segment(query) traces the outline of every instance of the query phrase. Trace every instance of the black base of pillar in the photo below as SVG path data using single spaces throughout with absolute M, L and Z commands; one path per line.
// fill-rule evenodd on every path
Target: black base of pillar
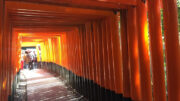
M 66 68 L 61 66 L 57 64 L 51 63 L 45 63 L 43 62 L 42 64 L 47 66 L 47 69 L 46 67 L 44 68 L 52 72 L 56 73 L 62 77 L 66 82 L 67 80 L 66 84 L 71 86 L 74 89 L 81 94 L 90 101 L 132 101 L 131 98 L 127 98 L 123 97 L 123 95 L 122 94 L 118 94 L 113 91 L 100 86 L 101 85 L 99 85 L 92 80 L 90 80 L 84 77 L 79 76 L 75 74 L 71 71 L 66 69 Z
M 117 94 L 115 95 L 116 97 L 116 101 L 123 101 L 123 95 L 121 94 Z
M 8 101 L 14 101 L 13 96 L 11 95 L 8 96 Z
M 124 96 L 123 101 L 132 101 L 131 98 L 127 98 L 125 97 Z

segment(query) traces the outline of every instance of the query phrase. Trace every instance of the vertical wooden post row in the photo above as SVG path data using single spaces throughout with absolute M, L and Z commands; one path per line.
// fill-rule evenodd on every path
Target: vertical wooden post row
M 168 93 L 168 101 L 180 101 L 180 66 L 180 61 L 179 63 L 180 57 L 180 47 L 179 43 L 178 20 L 177 2 L 176 0 L 163 0 L 163 9 L 164 23 L 164 27 L 165 45 L 165 51 L 166 55 L 167 69 Z

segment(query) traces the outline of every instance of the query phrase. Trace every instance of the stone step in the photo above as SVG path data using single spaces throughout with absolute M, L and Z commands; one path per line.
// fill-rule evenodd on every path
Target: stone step
M 20 82 L 26 82 L 26 79 L 20 79 Z
M 25 83 L 27 82 L 20 82 L 18 85 L 18 87 L 22 89 L 26 89 L 27 84 Z

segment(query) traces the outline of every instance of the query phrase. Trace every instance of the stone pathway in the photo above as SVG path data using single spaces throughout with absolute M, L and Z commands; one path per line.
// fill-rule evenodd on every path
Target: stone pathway
M 27 99 L 27 82 L 25 76 L 22 72 L 21 70 L 20 75 L 20 79 L 19 77 L 20 80 L 18 84 L 17 85 L 15 94 L 14 99 L 14 101 L 26 101 Z
M 36 69 L 32 70 L 22 70 L 23 75 L 26 77 L 27 83 L 27 101 L 88 101 L 85 98 L 70 87 L 66 86 L 63 81 L 60 77 L 50 73 L 42 69 Z

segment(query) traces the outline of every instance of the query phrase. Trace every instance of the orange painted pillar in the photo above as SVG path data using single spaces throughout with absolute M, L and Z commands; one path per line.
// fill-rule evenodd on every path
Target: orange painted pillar
M 121 55 L 120 42 L 119 31 L 118 27 L 119 21 L 120 20 L 118 16 L 119 15 L 115 15 L 112 20 L 113 32 L 111 36 L 112 38 L 112 46 L 113 58 L 114 62 L 115 74 L 116 88 L 115 92 L 117 93 L 115 94 L 122 94 L 123 92 L 123 83 L 122 74 L 123 76 L 122 71 L 122 64 Z
M 89 63 L 91 71 L 91 80 L 95 81 L 94 80 L 94 72 L 93 59 L 94 55 L 93 57 L 93 53 L 92 40 L 92 33 L 93 35 L 92 30 L 92 24 L 91 26 L 92 22 L 90 22 L 89 25 L 88 29 L 89 29 L 88 39 L 89 49 L 88 47 L 89 53 Z
M 96 72 L 95 75 L 95 80 L 98 85 L 99 83 L 99 70 L 100 66 L 99 68 L 99 63 L 98 50 L 99 46 L 98 48 L 98 42 L 97 44 L 98 38 L 97 39 L 98 33 L 98 32 L 97 28 L 98 30 L 97 23 L 95 20 L 93 23 L 93 36 L 94 50 L 94 65 L 95 67 L 94 72 Z
M 86 43 L 86 36 L 85 27 L 81 28 L 83 29 L 82 38 L 83 54 L 84 59 L 83 57 L 84 64 L 84 68 L 83 66 L 84 70 L 85 78 L 87 78 L 87 80 L 89 76 L 88 72 L 88 68 L 87 65 L 88 67 L 87 62 L 88 62 L 87 57 Z
M 106 24 L 105 20 L 106 20 L 105 18 L 102 22 L 102 42 L 103 46 L 102 50 L 103 56 L 103 63 L 104 71 L 105 75 L 104 73 L 105 81 L 105 88 L 109 90 L 110 90 L 110 82 L 109 84 L 110 78 L 109 69 L 108 64 L 109 66 L 108 61 L 108 57 L 107 42 L 106 36 L 107 34 Z
M 78 27 L 78 32 L 79 30 L 78 34 L 78 38 L 79 36 L 78 41 L 78 50 L 79 54 L 78 52 L 79 56 L 79 62 L 80 74 L 81 78 L 83 76 L 82 72 L 83 74 L 82 70 L 83 66 L 82 68 L 82 51 L 81 47 L 82 49 L 81 42 L 81 31 L 82 31 L 80 27 Z
M 73 61 L 72 66 L 74 67 L 71 67 L 75 70 L 75 74 L 78 75 L 78 71 L 77 60 L 77 47 L 76 49 L 77 45 L 77 42 L 76 35 L 75 31 L 72 32 L 73 36 L 72 37 L 73 41 L 72 42 L 74 43 L 73 48 L 73 52 L 74 56 L 71 57 L 73 57 Z M 75 85 L 77 83 L 76 78 L 75 76 L 75 83 L 76 81 Z M 75 58 L 76 58 L 76 59 L 75 60 Z
M 112 30 L 111 21 L 112 17 L 109 17 L 107 20 L 106 25 L 107 33 L 106 37 L 108 49 L 108 60 L 109 58 L 108 62 L 109 70 L 110 77 L 110 81 L 109 84 L 110 82 L 110 87 L 111 91 L 115 91 L 115 78 L 114 71 L 115 73 L 113 62 L 112 46 L 112 41 L 113 39 L 111 37 L 112 32 L 113 34 Z
M 79 32 L 76 32 L 77 44 L 77 48 L 76 46 L 77 50 L 77 57 L 78 61 L 77 59 L 78 72 L 78 76 L 81 76 L 81 71 L 80 60 L 80 56 L 79 43 Z M 79 78 L 78 79 L 79 81 Z
M 91 26 L 90 29 L 91 27 L 91 32 L 89 38 L 90 36 L 90 41 L 91 41 L 90 45 L 91 49 L 90 47 L 91 51 L 91 60 L 92 66 L 91 64 L 92 68 L 93 76 L 93 81 L 96 82 L 96 75 L 97 77 L 96 72 L 95 58 L 95 52 L 94 45 L 95 47 L 94 42 L 94 37 L 95 33 L 94 29 L 95 29 L 93 25 L 93 22 L 91 22 Z
M 0 84 L 3 84 L 2 78 L 3 80 L 2 76 L 3 77 L 2 73 L 3 75 L 2 70 L 3 72 L 2 68 L 3 70 L 2 65 L 2 42 L 3 28 L 3 23 L 4 9 L 4 0 L 0 0 Z M 0 85 L 0 100 L 2 101 L 2 85 Z
M 97 69 L 99 74 L 98 73 L 99 79 L 99 84 L 101 87 L 105 87 L 102 85 L 104 85 L 102 81 L 103 81 L 102 74 L 103 74 L 102 70 L 103 72 L 102 67 L 102 53 L 101 48 L 102 50 L 102 44 L 101 39 L 102 41 L 101 37 L 102 39 L 101 34 L 101 26 L 100 25 L 101 21 L 99 21 L 97 26 L 98 28 L 97 27 L 98 32 L 97 30 L 98 34 L 97 35 L 97 46 L 98 44 L 97 48 L 98 46 L 97 50 L 98 54 L 97 52 L 98 56 L 98 64 L 99 68 Z
M 120 26 L 121 34 L 121 41 L 122 57 L 122 62 L 123 68 L 122 66 L 123 70 L 123 96 L 126 98 L 130 98 L 130 78 L 129 71 L 130 73 L 129 69 L 128 58 L 129 60 L 128 51 L 127 34 L 127 14 L 126 16 L 127 11 L 126 10 L 122 10 L 120 13 L 120 18 L 121 28 Z
M 77 38 L 78 36 L 78 48 L 77 46 L 78 50 L 78 63 L 79 71 L 79 75 L 82 76 L 82 61 L 81 54 L 82 56 L 81 52 L 80 39 L 80 33 L 78 31 L 77 35 L 78 33 Z
M 85 27 L 86 25 L 86 40 L 85 38 L 86 43 L 86 47 L 87 53 L 86 52 L 87 56 L 86 60 L 87 62 L 87 67 L 85 67 L 89 70 L 87 71 L 89 75 L 89 78 L 87 79 L 92 80 L 92 70 L 90 56 L 90 52 L 89 48 L 90 48 L 89 36 L 90 32 L 90 28 L 88 27 L 90 27 L 90 23 L 86 23 Z
M 103 63 L 104 60 L 103 55 L 103 51 L 102 53 L 103 49 L 103 41 L 102 43 L 103 38 L 101 37 L 103 37 L 102 33 L 103 35 L 102 23 L 102 19 L 99 26 L 99 36 L 97 37 L 99 37 L 98 41 L 99 45 L 99 49 L 98 52 L 100 59 L 100 70 L 99 68 L 100 72 L 100 85 L 101 87 L 105 87 L 105 76 L 104 78 L 105 69 Z
M 69 34 L 71 33 L 67 33 L 66 35 L 67 41 L 66 39 L 67 47 L 67 57 L 71 57 L 70 54 L 70 49 L 71 51 L 69 44 L 70 46 L 70 41 Z M 68 67 L 69 68 L 67 69 L 72 71 L 70 66 L 71 60 L 71 58 L 68 58 L 68 65 L 67 63 Z
M 88 58 L 87 53 L 88 55 L 87 50 L 87 42 L 85 41 L 87 41 L 86 37 L 87 35 L 86 30 L 86 26 L 83 26 L 83 30 L 82 37 L 83 35 L 82 39 L 83 37 L 83 44 L 82 42 L 83 46 L 84 51 L 83 49 L 84 61 L 84 70 L 86 79 L 89 79 L 89 74 L 88 70 L 89 72 L 88 65 Z
M 97 82 L 101 87 L 101 74 L 100 76 L 101 72 L 101 67 L 102 69 L 101 65 L 101 61 L 100 57 L 101 59 L 100 54 L 100 49 L 101 51 L 100 46 L 100 41 L 99 43 L 100 36 L 100 28 L 99 24 L 100 26 L 100 21 L 97 22 L 97 24 L 96 22 L 94 27 L 96 28 L 97 32 L 95 35 L 94 40 L 95 44 L 95 48 L 96 52 L 94 53 L 96 53 L 95 58 L 96 56 L 96 60 L 97 72 Z
M 77 44 L 78 45 L 77 32 L 75 30 L 74 32 L 75 38 L 74 36 L 75 40 L 74 38 L 75 42 L 75 54 L 74 59 L 76 66 L 76 75 L 80 76 L 79 75 L 79 71 L 78 60 L 79 60 L 78 57 L 79 59 L 78 50 Z
M 168 93 L 168 101 L 180 101 L 180 60 L 180 51 L 178 27 L 178 17 L 177 4 L 176 0 L 163 0 L 163 6 L 164 24 L 164 29 L 165 43 L 166 55 L 167 69 Z
M 161 20 L 160 5 L 160 1 L 158 0 L 148 0 L 148 9 L 149 27 L 150 43 L 151 59 L 152 63 L 153 79 L 153 100 L 156 101 L 165 101 L 166 99 L 165 82 L 164 64 L 163 51 L 162 35 L 161 30 Z
M 4 20 L 4 32 L 2 38 L 3 36 L 2 43 L 2 54 L 3 52 L 2 56 L 2 60 L 3 74 L 2 72 L 3 76 L 2 75 L 3 79 L 3 86 L 2 91 L 3 89 L 2 98 L 3 96 L 3 101 L 6 101 L 7 99 L 8 94 L 8 90 L 9 78 L 8 79 L 9 75 L 8 71 L 10 67 L 8 63 L 10 62 L 9 57 L 10 57 L 10 53 L 9 52 L 11 51 L 7 51 L 10 47 L 9 48 L 10 39 L 9 28 L 8 15 L 7 10 L 5 7 Z
M 86 70 L 85 65 L 85 61 L 84 48 L 84 42 L 83 37 L 84 39 L 83 34 L 84 34 L 83 31 L 83 27 L 81 26 L 79 27 L 80 33 L 80 40 L 81 52 L 82 66 L 82 73 L 83 77 L 86 77 L 86 73 L 85 68 Z
M 72 55 L 73 53 L 72 57 L 73 57 L 72 63 L 73 61 L 72 65 L 72 69 L 73 68 L 75 72 L 74 72 L 77 76 L 78 74 L 77 69 L 78 71 L 77 62 L 77 57 L 76 59 L 77 55 L 77 51 L 76 48 L 77 50 L 76 45 L 77 45 L 76 40 L 76 35 L 75 31 L 72 31 L 73 36 L 72 39 L 73 44 L 74 42 L 73 49 Z M 76 76 L 75 78 L 75 82 L 77 82 L 76 80 Z M 76 84 L 77 83 L 75 83 L 75 84 Z
M 149 48 L 148 36 L 147 23 L 147 15 L 146 4 L 146 0 L 145 2 L 142 0 L 138 0 L 137 5 L 137 24 L 138 36 L 138 40 L 139 56 L 139 61 L 140 71 L 141 87 L 142 101 L 152 101 L 152 91 L 151 84 L 150 69 L 150 65 Z
M 130 80 L 131 88 L 130 86 L 131 90 L 131 99 L 134 101 L 139 101 L 141 100 L 141 96 L 140 81 L 139 63 L 138 46 L 137 34 L 137 30 L 136 27 L 137 29 L 136 16 L 136 9 L 134 8 L 129 8 L 127 12 L 127 28 L 128 44 L 129 59 L 130 73 Z
M 70 32 L 69 35 L 69 39 L 70 43 L 69 41 L 69 47 L 70 53 L 69 53 L 71 58 L 70 59 L 70 70 L 74 73 L 75 72 L 73 66 L 74 66 L 73 61 L 73 54 L 72 56 L 73 52 L 73 47 L 74 45 L 72 32 Z

